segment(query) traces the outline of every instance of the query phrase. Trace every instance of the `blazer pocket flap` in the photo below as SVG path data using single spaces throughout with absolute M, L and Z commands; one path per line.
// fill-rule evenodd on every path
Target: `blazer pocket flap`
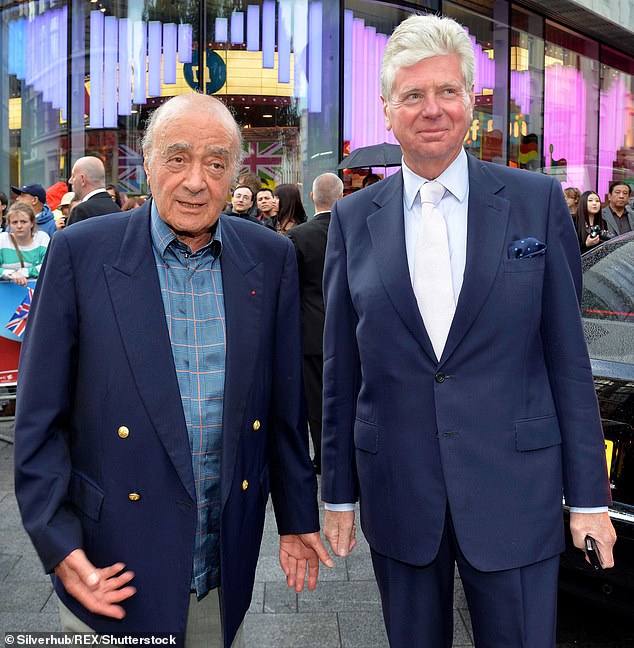
M 357 418 L 355 422 L 354 435 L 354 442 L 357 449 L 365 451 L 374 454 L 378 453 L 378 441 L 379 429 L 377 425 L 361 420 Z
M 99 521 L 104 497 L 103 491 L 95 484 L 85 476 L 73 470 L 71 477 L 70 486 L 70 497 L 72 502 L 75 507 L 87 516 L 95 521 Z
M 557 417 L 554 415 L 551 416 L 515 421 L 516 447 L 517 451 L 521 452 L 541 449 L 561 444 L 561 437 Z

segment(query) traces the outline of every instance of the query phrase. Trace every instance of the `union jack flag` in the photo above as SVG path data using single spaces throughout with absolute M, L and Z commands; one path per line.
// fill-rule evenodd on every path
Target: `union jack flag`
M 247 143 L 247 154 L 243 162 L 243 167 L 240 174 L 248 172 L 258 175 L 264 184 L 277 184 L 280 180 L 280 175 L 284 157 L 284 148 L 282 143 L 278 141 L 274 142 L 268 141 L 253 141 Z
M 22 337 L 26 328 L 27 320 L 29 314 L 33 290 L 29 286 L 27 294 L 19 305 L 9 321 L 5 326 L 9 330 L 19 337 Z
M 118 147 L 118 181 L 119 187 L 124 189 L 128 193 L 139 193 L 141 189 L 141 182 L 144 177 L 143 166 L 143 157 L 141 153 L 121 143 Z

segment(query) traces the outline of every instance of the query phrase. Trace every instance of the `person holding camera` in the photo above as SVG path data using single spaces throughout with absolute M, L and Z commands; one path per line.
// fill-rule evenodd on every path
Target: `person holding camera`
M 601 242 L 613 238 L 614 235 L 607 230 L 607 226 L 601 214 L 601 200 L 598 194 L 593 191 L 585 191 L 581 196 L 578 204 L 575 218 L 580 247 L 582 253 L 592 248 Z

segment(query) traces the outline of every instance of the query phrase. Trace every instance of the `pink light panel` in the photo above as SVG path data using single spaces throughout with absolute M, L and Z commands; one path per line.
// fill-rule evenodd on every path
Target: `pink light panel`
M 617 72 L 611 79 L 610 76 L 614 71 L 608 67 L 604 76 L 604 84 L 607 88 L 602 88 L 600 94 L 599 134 L 600 132 L 598 185 L 597 190 L 602 198 L 607 194 L 612 176 L 612 168 L 616 161 L 618 149 L 625 146 L 628 126 L 628 115 L 634 114 L 634 105 L 633 94 L 628 89 L 623 79 L 628 76 Z
M 278 54 L 278 82 L 283 83 L 290 83 L 290 66 L 291 44 L 292 10 L 292 6 L 290 0 L 279 0 L 278 27 L 278 44 L 277 48 Z
M 363 146 L 385 142 L 398 143 L 390 130 L 386 131 L 380 97 L 380 67 L 388 36 L 382 33 L 377 33 L 375 27 L 367 26 L 362 18 L 354 18 L 352 12 L 344 12 L 344 139 L 350 141 L 350 151 Z M 350 65 L 345 59 L 350 56 Z M 349 54 L 346 53 L 349 42 Z
M 104 23 L 104 64 L 103 107 L 104 112 L 103 117 L 103 126 L 106 128 L 117 128 L 117 71 L 118 49 L 118 22 L 116 17 L 112 16 L 106 16 Z
M 103 128 L 103 89 L 104 67 L 104 14 L 100 11 L 96 10 L 90 12 L 90 38 L 91 42 L 90 55 L 90 81 L 89 124 L 91 128 Z
M 574 68 L 560 65 L 550 65 L 545 70 L 544 107 L 544 152 L 547 167 L 551 166 L 551 155 L 554 160 L 565 158 L 568 166 L 568 175 L 567 180 L 570 185 L 580 187 L 584 185 L 585 170 L 583 169 L 584 161 L 587 104 L 586 93 L 586 85 L 582 74 Z M 553 148 L 552 155 L 550 151 L 551 144 Z

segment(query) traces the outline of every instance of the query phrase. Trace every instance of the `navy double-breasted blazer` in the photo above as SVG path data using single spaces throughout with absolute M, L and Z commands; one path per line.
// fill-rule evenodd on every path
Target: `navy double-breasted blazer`
M 83 548 L 92 562 L 101 567 L 121 560 L 135 575 L 136 595 L 123 603 L 127 616 L 122 622 L 90 614 L 68 595 L 54 576 L 56 592 L 73 612 L 98 632 L 185 632 L 193 559 L 196 512 L 196 497 L 189 444 L 150 235 L 150 203 L 130 212 L 94 218 L 59 233 L 50 246 L 33 302 L 21 355 L 15 437 L 16 492 L 24 522 L 47 572 L 77 547 Z M 223 248 L 221 257 L 226 319 L 226 354 L 221 481 L 221 575 L 225 644 L 229 646 L 249 605 L 270 488 L 280 534 L 318 531 L 315 478 L 302 432 L 305 428 L 302 382 L 300 310 L 295 253 L 291 242 L 258 225 L 221 215 Z M 123 425 L 130 433 L 118 434 Z M 141 495 L 133 502 L 129 493 Z
M 382 554 L 417 566 L 429 563 L 437 553 L 448 507 L 460 547 L 471 564 L 481 570 L 503 570 L 537 562 L 563 551 L 562 494 L 569 505 L 585 507 L 605 506 L 610 501 L 602 433 L 579 308 L 581 281 L 579 248 L 560 186 L 553 178 L 469 159 L 469 194 L 465 277 L 442 358 L 437 362 L 417 306 L 408 271 L 403 222 L 403 181 L 400 173 L 337 202 L 332 210 L 325 269 L 324 400 L 322 498 L 332 503 L 360 501 L 362 526 L 371 547 Z M 513 259 L 508 246 L 528 236 L 547 244 L 545 255 Z

